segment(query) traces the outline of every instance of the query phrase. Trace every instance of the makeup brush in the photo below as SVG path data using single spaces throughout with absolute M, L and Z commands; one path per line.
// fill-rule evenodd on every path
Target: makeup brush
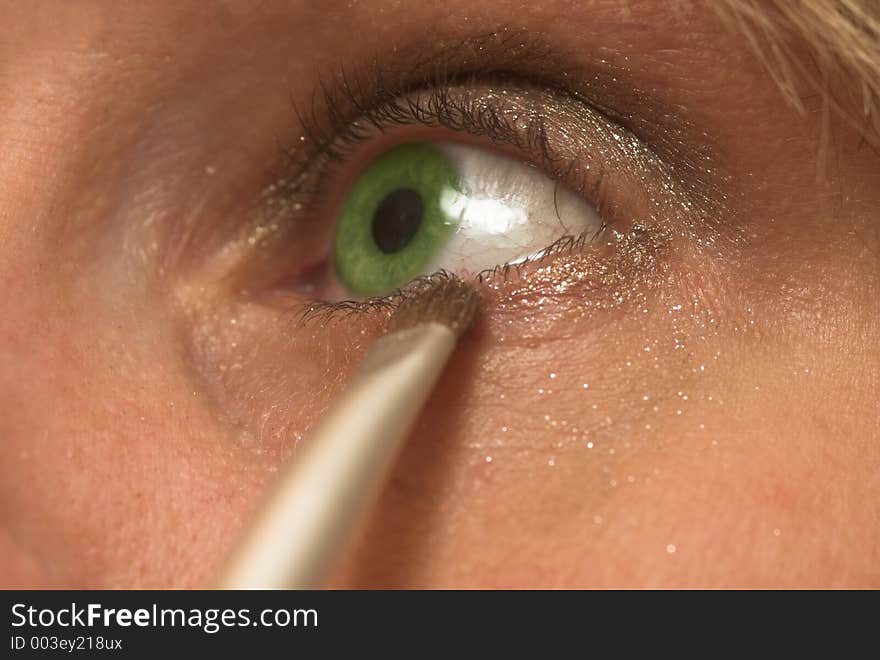
M 232 589 L 320 588 L 341 553 L 371 509 L 406 436 L 439 377 L 460 336 L 471 326 L 479 308 L 479 297 L 474 288 L 454 276 L 444 274 L 418 281 L 409 288 L 392 314 L 385 334 L 374 342 L 352 378 L 306 438 L 304 448 L 287 465 L 245 535 L 221 579 L 220 588 Z

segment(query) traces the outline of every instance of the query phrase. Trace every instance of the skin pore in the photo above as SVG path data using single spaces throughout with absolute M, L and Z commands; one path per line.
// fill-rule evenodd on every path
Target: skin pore
M 0 282 L 0 580 L 4 587 L 188 587 L 209 585 L 280 463 L 291 457 L 385 321 L 378 311 L 302 323 L 310 262 L 329 248 L 335 215 L 351 182 L 372 156 L 408 139 L 451 139 L 549 167 L 539 151 L 448 126 L 409 125 L 374 132 L 324 175 L 321 202 L 300 207 L 288 184 L 301 170 L 323 162 L 303 124 L 327 116 L 321 85 L 337 90 L 343 69 L 368 91 L 377 67 L 388 90 L 408 92 L 440 71 L 473 75 L 472 87 L 511 88 L 509 104 L 526 103 L 551 85 L 567 91 L 546 122 L 554 153 L 603 171 L 600 200 L 588 198 L 594 183 L 574 177 L 564 182 L 615 220 L 600 243 L 559 251 L 512 274 L 485 279 L 481 321 L 463 341 L 398 462 L 372 518 L 333 579 L 337 587 L 880 586 L 880 419 L 878 405 L 880 285 L 880 155 L 851 124 L 824 112 L 823 99 L 808 84 L 797 90 L 805 112 L 796 112 L 742 38 L 702 4 L 631 3 L 624 0 L 466 3 L 329 2 L 117 3 L 96 1 L 73 5 L 3 2 L 7 25 L 0 49 Z M 349 123 L 358 117 L 343 96 L 337 109 Z

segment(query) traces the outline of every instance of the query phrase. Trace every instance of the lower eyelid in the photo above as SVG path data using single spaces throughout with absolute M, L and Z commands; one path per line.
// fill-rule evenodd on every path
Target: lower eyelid
M 346 306 L 335 303 L 307 322 L 301 316 L 309 306 L 304 297 L 278 291 L 266 298 L 249 297 L 211 315 L 193 340 L 193 361 L 210 394 L 231 421 L 242 428 L 241 448 L 286 454 L 293 450 L 291 439 L 305 433 L 324 405 L 337 391 L 388 318 L 391 308 L 386 304 Z M 483 303 L 479 322 L 467 337 L 481 349 L 514 350 L 534 348 L 538 343 L 574 336 L 587 343 L 591 332 L 599 339 L 612 327 L 604 324 L 618 313 L 631 317 L 661 285 L 671 246 L 669 237 L 646 229 L 637 228 L 625 234 L 612 231 L 603 243 L 562 248 L 553 256 L 477 283 Z M 296 409 L 301 426 L 290 428 L 287 413 Z M 601 350 L 600 340 L 589 350 Z
M 611 230 L 596 242 L 587 237 L 562 239 L 549 248 L 545 256 L 526 263 L 496 268 L 474 277 L 464 276 L 480 289 L 483 307 L 481 324 L 493 332 L 514 336 L 526 328 L 531 332 L 599 313 L 625 309 L 642 303 L 664 283 L 674 241 L 669 233 L 637 226 L 625 233 Z M 288 310 L 291 319 L 307 327 L 368 322 L 374 328 L 388 318 L 400 298 L 406 295 L 405 289 L 401 294 L 378 297 L 364 301 L 305 301 L 298 297 L 282 297 L 277 301 Z
M 488 274 L 482 278 L 486 289 L 487 316 L 513 314 L 516 324 L 547 321 L 539 315 L 569 318 L 614 310 L 624 310 L 643 301 L 664 283 L 673 251 L 673 239 L 669 233 L 637 226 L 624 233 L 612 229 L 596 243 L 563 240 L 548 257 L 514 268 Z

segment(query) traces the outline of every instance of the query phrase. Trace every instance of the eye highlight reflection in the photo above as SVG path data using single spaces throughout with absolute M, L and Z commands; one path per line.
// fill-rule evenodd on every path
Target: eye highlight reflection
M 488 150 L 457 144 L 443 144 L 442 148 L 456 165 L 461 177 L 461 195 L 447 195 L 442 201 L 450 216 L 457 218 L 458 228 L 437 260 L 436 267 L 472 275 L 500 264 L 515 264 L 537 256 L 563 236 L 587 236 L 591 239 L 598 237 L 605 225 L 595 209 L 582 198 L 532 165 Z
M 334 240 L 334 270 L 336 277 L 321 294 L 329 298 L 384 295 L 402 287 L 415 278 L 441 270 L 473 275 L 501 264 L 516 264 L 535 257 L 562 236 L 599 236 L 604 225 L 597 212 L 586 201 L 533 166 L 485 148 L 452 143 L 406 143 L 391 148 L 375 158 L 353 185 L 338 219 Z

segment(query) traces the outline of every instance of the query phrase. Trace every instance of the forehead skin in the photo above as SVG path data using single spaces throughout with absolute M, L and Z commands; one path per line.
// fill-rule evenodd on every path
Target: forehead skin
M 205 284 L 203 273 L 223 246 L 222 233 L 268 182 L 280 140 L 298 133 L 289 101 L 308 101 L 323 74 L 378 59 L 400 69 L 422 48 L 449 53 L 468 40 L 527 33 L 552 46 L 558 70 L 684 172 L 693 185 L 710 187 L 728 211 L 714 218 L 722 238 L 712 247 L 677 252 L 674 279 L 653 300 L 644 320 L 622 315 L 572 320 L 571 332 L 528 338 L 516 323 L 504 346 L 493 328 L 516 317 L 496 308 L 458 353 L 408 445 L 363 537 L 334 580 L 342 586 L 877 586 L 880 580 L 877 377 L 879 159 L 850 128 L 822 114 L 822 102 L 804 86 L 805 114 L 793 112 L 742 40 L 699 3 L 603 2 L 350 2 L 0 3 L 7 20 L 0 48 L 0 442 L 0 583 L 27 586 L 197 586 L 209 583 L 280 461 L 290 454 L 290 435 L 268 438 L 256 450 L 242 440 L 267 410 L 278 427 L 304 434 L 338 388 L 339 379 L 303 392 L 310 367 L 287 354 L 271 323 L 251 323 L 243 334 L 253 345 L 251 378 L 215 386 L 209 376 L 216 351 L 193 349 L 201 317 L 223 317 L 236 305 L 218 289 L 181 313 L 178 282 Z M 326 341 L 330 364 L 343 375 L 359 355 L 342 332 Z M 557 445 L 571 426 L 595 430 L 596 447 Z M 261 376 L 277 363 L 294 376 L 275 389 Z M 700 314 L 678 320 L 669 309 L 696 298 Z M 262 309 L 249 309 L 250 319 L 274 319 Z M 645 358 L 644 346 L 658 347 L 657 360 Z

